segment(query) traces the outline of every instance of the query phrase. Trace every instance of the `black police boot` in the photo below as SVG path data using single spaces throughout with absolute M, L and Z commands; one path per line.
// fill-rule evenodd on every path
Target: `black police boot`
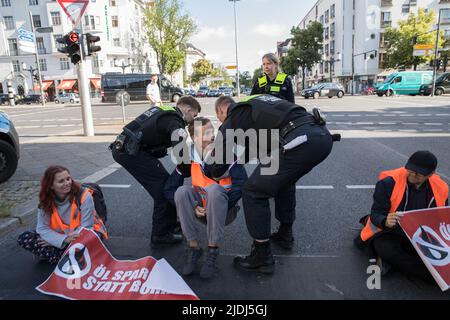
M 156 236 L 152 235 L 151 240 L 151 247 L 156 249 L 157 248 L 165 247 L 165 246 L 177 244 L 182 242 L 183 238 L 183 236 L 179 234 L 174 234 L 169 232 L 165 235 L 161 236 Z
M 173 235 L 174 234 L 178 234 L 182 235 L 182 230 L 181 225 L 179 221 L 177 221 L 172 230 Z
M 294 238 L 292 232 L 292 225 L 280 224 L 278 231 L 271 234 L 270 239 L 275 243 L 283 248 L 287 250 L 292 250 L 294 243 Z
M 271 250 L 270 241 L 262 242 L 258 242 L 254 241 L 251 251 L 250 255 L 245 257 L 236 257 L 234 260 L 234 265 L 244 270 L 258 272 L 268 274 L 272 274 L 274 271 L 274 266 L 275 262 Z
M 186 251 L 186 260 L 184 265 L 183 268 L 182 275 L 187 276 L 193 273 L 199 260 L 203 253 L 203 249 L 198 247 L 188 247 Z

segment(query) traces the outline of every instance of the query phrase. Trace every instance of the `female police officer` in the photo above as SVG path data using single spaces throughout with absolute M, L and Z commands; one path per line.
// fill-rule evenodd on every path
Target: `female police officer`
M 269 94 L 288 101 L 294 103 L 295 103 L 294 93 L 292 83 L 290 78 L 284 73 L 280 72 L 279 64 L 280 64 L 279 58 L 273 53 L 268 53 L 263 56 L 262 60 L 264 75 L 259 78 L 255 82 L 250 95 L 261 94 Z
M 280 72 L 279 67 L 279 59 L 274 53 L 269 53 L 264 55 L 262 59 L 264 75 L 257 80 L 254 85 L 252 90 L 251 95 L 260 94 L 269 94 L 288 101 L 294 103 L 295 101 L 292 83 L 289 77 L 284 73 Z M 291 250 L 293 246 L 294 240 L 292 233 L 292 226 L 295 219 L 296 197 L 296 190 L 295 185 L 293 185 L 281 193 L 274 198 L 275 202 L 275 217 L 280 223 L 278 231 L 272 234 L 271 238 L 276 244 L 280 245 L 283 249 Z

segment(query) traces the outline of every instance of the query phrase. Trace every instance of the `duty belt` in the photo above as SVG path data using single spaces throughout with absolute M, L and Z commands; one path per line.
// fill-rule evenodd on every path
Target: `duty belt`
M 285 138 L 288 133 L 297 128 L 304 125 L 316 123 L 316 121 L 314 117 L 310 115 L 311 116 L 306 116 L 298 118 L 288 122 L 286 126 L 283 127 L 280 131 L 280 137 Z

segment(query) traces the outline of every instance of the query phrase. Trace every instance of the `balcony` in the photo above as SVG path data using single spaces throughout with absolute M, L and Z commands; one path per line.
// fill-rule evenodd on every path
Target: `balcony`
M 391 0 L 381 0 L 381 7 L 389 7 L 393 6 L 393 1 Z
M 381 28 L 387 28 L 392 26 L 392 21 L 381 21 Z

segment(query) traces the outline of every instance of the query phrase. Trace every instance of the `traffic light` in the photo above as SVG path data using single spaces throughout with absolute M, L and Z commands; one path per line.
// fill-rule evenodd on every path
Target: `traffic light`
M 36 71 L 34 72 L 33 73 L 33 78 L 35 82 L 39 82 L 39 75 L 37 71 Z
M 73 64 L 77 64 L 81 59 L 79 40 L 79 34 L 74 32 L 70 32 L 63 37 L 56 40 L 59 43 L 63 44 L 64 46 L 58 49 L 59 52 L 66 54 L 70 57 Z
M 99 41 L 100 41 L 100 37 L 99 36 L 95 36 L 89 33 L 88 33 L 84 35 L 86 36 L 87 49 L 87 55 L 89 56 L 96 52 L 100 51 L 101 49 L 101 47 L 94 44 Z

